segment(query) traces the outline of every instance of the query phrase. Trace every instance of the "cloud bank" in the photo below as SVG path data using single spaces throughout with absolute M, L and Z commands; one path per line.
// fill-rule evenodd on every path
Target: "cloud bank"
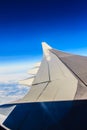
M 16 100 L 21 98 L 28 92 L 30 88 L 25 86 L 20 85 L 14 82 L 15 83 L 9 82 L 7 83 L 0 83 L 0 104 L 8 103 Z
M 22 62 L 20 63 L 11 64 L 5 65 L 0 65 L 0 104 L 3 104 L 11 102 L 21 98 L 25 95 L 26 95 L 29 90 L 29 87 L 20 85 L 18 83 L 19 80 L 25 79 L 31 76 L 28 74 L 28 70 L 32 68 L 35 62 Z

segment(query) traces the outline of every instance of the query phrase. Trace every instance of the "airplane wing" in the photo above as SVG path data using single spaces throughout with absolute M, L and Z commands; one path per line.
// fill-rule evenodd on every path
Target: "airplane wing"
M 75 96 L 78 84 L 78 80 L 67 66 L 59 59 L 57 55 L 53 53 L 52 48 L 47 45 L 44 43 L 42 44 L 43 48 L 43 51 L 44 53 L 42 61 L 40 66 L 36 74 L 35 78 L 34 78 L 30 78 L 20 82 L 26 85 L 26 82 L 29 87 L 31 84 L 31 88 L 28 94 L 21 100 L 18 102 L 33 102 L 50 101 L 68 100 L 73 100 Z M 72 93 L 69 93 L 69 91 L 72 91 Z M 32 83 L 31 80 L 31 79 L 32 79 Z
M 87 57 L 80 56 L 78 55 L 70 54 L 60 51 L 53 49 L 48 45 L 46 43 L 42 43 L 43 51 L 43 58 L 41 62 L 41 63 L 36 64 L 34 68 L 31 68 L 33 69 L 29 71 L 29 74 L 33 75 L 33 76 L 24 80 L 18 82 L 21 84 L 31 87 L 30 90 L 27 95 L 23 96 L 25 97 L 21 99 L 5 106 L 0 106 L 7 112 L 9 107 L 10 109 L 11 105 L 14 106 L 14 110 L 12 106 L 10 113 L 8 111 L 7 118 L 7 119 L 2 122 L 1 124 L 3 124 L 9 128 L 18 129 L 21 124 L 22 120 L 20 119 L 17 121 L 15 120 L 13 116 L 15 112 L 16 117 L 20 112 L 19 113 L 19 108 L 21 108 L 23 113 L 20 117 L 24 120 L 26 116 L 25 115 L 29 113 L 30 115 L 30 108 L 32 108 L 33 110 L 31 103 L 35 103 L 35 108 L 37 111 L 38 106 L 45 109 L 46 111 L 46 107 L 49 107 L 49 102 L 52 103 L 58 102 L 78 100 L 83 99 L 87 99 Z M 65 109 L 70 107 L 71 105 L 71 103 L 68 107 L 62 106 L 61 107 Z M 51 103 L 50 110 L 53 110 L 54 108 L 52 104 Z M 58 109 L 60 105 L 59 105 L 54 109 L 56 110 Z M 25 128 L 23 124 L 23 128 L 21 125 L 21 129 Z M 11 124 L 11 119 L 14 119 L 12 123 Z M 0 111 L 1 115 L 2 113 L 2 108 Z M 10 119 L 8 119 L 8 117 L 10 117 Z M 28 128 L 28 124 L 26 124 L 27 126 Z M 34 111 L 35 113 L 37 112 L 35 111 Z M 10 116 L 8 116 L 8 115 L 12 115 Z M 16 108 L 15 106 L 16 104 Z M 36 107 L 37 105 L 37 109 Z M 23 110 L 22 108 L 23 106 Z

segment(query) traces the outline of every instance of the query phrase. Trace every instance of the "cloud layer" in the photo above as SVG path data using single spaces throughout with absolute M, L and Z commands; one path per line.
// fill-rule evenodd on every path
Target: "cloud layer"
M 21 98 L 29 91 L 29 87 L 23 86 L 18 84 L 14 82 L 14 83 L 9 82 L 7 83 L 0 83 L 0 104 L 8 103 L 12 101 L 14 101 Z
M 22 80 L 27 78 L 31 76 L 28 74 L 28 70 L 32 68 L 35 63 L 35 61 L 30 62 L 26 61 L 27 62 L 22 61 L 24 62 L 17 63 L 1 64 L 0 65 L 0 104 L 3 104 L 8 103 L 12 101 L 14 101 L 21 98 L 25 95 L 26 95 L 29 90 L 29 87 L 20 85 L 18 83 L 19 80 Z

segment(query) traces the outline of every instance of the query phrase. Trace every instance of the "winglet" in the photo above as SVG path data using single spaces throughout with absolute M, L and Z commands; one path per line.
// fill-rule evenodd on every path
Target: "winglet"
M 43 50 L 45 56 L 49 55 L 49 50 L 53 48 L 49 46 L 46 42 L 42 42 L 42 46 Z
M 47 42 L 42 42 L 42 45 L 43 49 L 51 49 L 53 48 L 46 43 Z

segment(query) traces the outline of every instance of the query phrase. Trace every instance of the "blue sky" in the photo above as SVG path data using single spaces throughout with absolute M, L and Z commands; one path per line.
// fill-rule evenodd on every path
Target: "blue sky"
M 7 61 L 13 60 L 12 59 L 16 61 L 17 59 L 14 58 L 22 57 L 24 60 L 23 56 L 27 57 L 36 57 L 42 55 L 42 53 L 41 42 L 44 41 L 51 45 L 53 47 L 62 50 L 74 50 L 83 48 L 87 48 L 87 1 L 85 0 L 7 0 L 2 0 L 4 1 L 0 1 L 0 55 L 1 59 L 0 61 L 6 60 L 6 56 L 7 58 L 8 56 Z

